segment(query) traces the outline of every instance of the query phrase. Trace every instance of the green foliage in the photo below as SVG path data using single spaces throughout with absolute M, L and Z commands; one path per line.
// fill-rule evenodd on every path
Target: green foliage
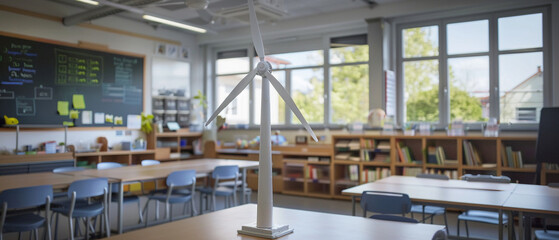
M 405 94 L 407 95 L 406 108 L 406 113 L 407 121 L 417 121 L 438 122 L 439 118 L 439 83 L 432 79 L 438 79 L 438 61 L 434 60 L 422 60 L 420 61 L 408 61 L 404 63 L 405 89 Z M 451 103 L 450 110 L 451 119 L 461 119 L 469 121 L 486 121 L 482 116 L 482 107 L 479 99 L 469 94 L 465 86 L 461 86 L 451 67 L 449 70 L 449 81 L 450 99 Z M 426 36 L 427 34 L 426 30 L 422 28 L 405 29 L 403 33 L 406 40 L 404 48 L 404 56 L 409 57 L 431 56 L 438 53 L 437 47 L 435 43 L 430 42 Z
M 323 96 L 324 82 L 315 77 L 310 79 L 311 86 L 313 86 L 313 90 L 308 94 L 303 93 L 298 91 L 293 91 L 292 97 L 295 103 L 301 111 L 307 122 L 314 123 L 319 123 L 323 122 L 324 110 L 324 101 Z M 293 123 L 301 123 L 294 115 L 293 119 Z

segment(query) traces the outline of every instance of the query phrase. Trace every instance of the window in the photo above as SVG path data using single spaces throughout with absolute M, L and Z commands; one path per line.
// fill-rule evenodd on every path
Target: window
M 398 73 L 404 85 L 402 89 L 404 116 L 402 120 L 406 122 L 424 121 L 438 123 L 442 127 L 455 120 L 461 120 L 466 123 L 486 122 L 490 118 L 497 118 L 502 123 L 535 123 L 538 118 L 527 109 L 534 109 L 537 114 L 543 106 L 544 64 L 543 18 L 544 12 L 541 8 L 517 13 L 499 13 L 454 19 L 444 19 L 424 23 L 402 24 L 397 27 L 400 46 L 397 50 L 399 55 L 398 62 L 400 69 Z
M 311 124 L 346 124 L 354 122 L 366 122 L 369 109 L 369 103 L 368 48 L 366 34 L 330 38 L 330 45 L 323 48 L 329 50 L 328 55 L 322 50 L 314 50 L 298 51 L 274 54 L 267 54 L 266 59 L 272 66 L 272 74 L 287 90 L 305 118 Z M 218 104 L 220 104 L 231 91 L 247 73 L 251 65 L 256 66 L 260 59 L 248 55 L 248 51 L 244 50 L 218 52 L 216 64 L 216 87 Z M 256 125 L 260 124 L 262 78 L 256 75 L 251 88 L 245 89 L 224 111 L 228 124 L 247 124 Z M 270 85 L 270 99 L 271 123 L 275 125 L 297 125 L 301 122 L 285 105 L 284 101 Z M 327 96 L 331 96 L 331 101 L 327 101 Z M 252 59 L 252 65 L 247 59 Z M 325 77 L 325 71 L 330 73 Z M 327 89 L 332 89 L 329 93 Z
M 246 75 L 249 71 L 249 58 L 246 50 L 236 50 L 234 51 L 220 52 L 216 62 L 217 102 L 216 106 L 219 106 L 237 85 Z M 220 114 L 226 118 L 228 124 L 249 124 L 249 91 L 247 86 Z
M 332 113 L 330 121 L 335 124 L 346 124 L 356 122 L 366 123 L 369 110 L 369 77 L 368 73 L 369 69 L 368 63 L 369 57 L 369 48 L 367 44 L 367 36 L 363 34 L 357 35 L 332 38 L 330 41 L 329 60 L 331 66 L 330 70 L 331 94 L 330 108 Z

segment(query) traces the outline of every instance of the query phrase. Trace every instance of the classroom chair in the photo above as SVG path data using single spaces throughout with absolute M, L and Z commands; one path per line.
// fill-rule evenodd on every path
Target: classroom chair
M 233 202 L 232 206 L 236 206 L 236 199 L 237 185 L 234 183 L 233 188 L 223 187 L 219 186 L 220 181 L 225 180 L 237 180 L 239 173 L 239 167 L 236 165 L 231 165 L 229 166 L 219 166 L 215 167 L 212 173 L 212 177 L 214 180 L 214 187 L 206 186 L 195 189 L 200 192 L 200 203 L 202 207 L 202 205 L 204 196 L 206 199 L 206 206 L 209 205 L 208 201 L 208 197 L 211 196 L 212 207 L 212 211 L 216 211 L 216 196 L 221 196 L 225 197 L 225 202 L 226 208 L 231 206 L 231 201 Z
M 55 207 L 51 210 L 56 214 L 55 240 L 57 238 L 58 226 L 58 219 L 60 214 L 68 217 L 69 234 L 69 238 L 73 240 L 75 236 L 75 233 L 79 231 L 79 219 L 85 218 L 85 238 L 89 239 L 90 221 L 91 218 L 104 215 L 104 220 L 101 221 L 101 234 L 103 231 L 103 221 L 104 221 L 107 237 L 110 237 L 110 228 L 108 214 L 108 178 L 94 178 L 75 181 L 71 183 L 68 189 L 68 196 L 69 200 L 65 203 Z M 75 220 L 75 224 L 71 223 L 74 218 Z
M 59 167 L 61 168 L 56 168 L 51 171 L 54 173 L 60 173 L 78 171 L 82 171 L 86 169 L 82 167 Z M 53 204 L 57 204 L 55 202 L 58 200 L 65 198 L 69 195 L 68 194 L 67 192 L 54 192 L 53 197 Z
M 467 222 L 470 221 L 478 222 L 497 225 L 499 224 L 499 216 L 498 212 L 487 211 L 479 210 L 469 210 L 464 212 L 458 216 L 457 225 L 457 236 L 460 237 L 460 221 L 464 221 L 466 229 L 467 236 L 469 239 L 469 231 Z M 480 182 L 501 183 L 508 184 L 512 180 L 506 176 L 480 175 L 481 174 L 476 175 L 468 174 L 464 174 L 460 179 L 471 182 Z M 503 225 L 507 226 L 508 220 L 508 215 L 503 214 Z
M 446 210 L 445 208 L 436 206 L 420 205 L 412 205 L 411 210 L 411 214 L 412 218 L 414 217 L 414 213 L 420 213 L 422 214 L 422 218 L 421 222 L 425 223 L 425 220 L 429 218 L 431 219 L 430 223 L 433 224 L 433 220 L 434 216 L 441 215 L 443 215 L 446 229 L 448 235 L 449 234 L 448 229 Z M 449 177 L 445 175 L 439 174 L 419 174 L 415 177 L 419 178 L 436 179 L 446 181 L 450 180 L 449 179 Z M 426 219 L 425 215 L 426 214 L 430 215 Z
M 186 214 L 186 208 L 189 201 L 191 204 L 191 216 L 194 216 L 196 214 L 194 204 L 193 195 L 195 191 L 196 179 L 196 170 L 182 170 L 173 172 L 168 176 L 166 180 L 167 190 L 164 194 L 159 193 L 155 193 L 149 196 L 145 208 L 146 219 L 145 224 L 146 228 L 148 226 L 149 216 L 149 205 L 150 201 L 154 200 L 157 202 L 161 202 L 165 204 L 165 219 L 170 219 L 168 220 L 173 221 L 172 210 L 172 204 L 179 203 L 185 203 L 183 214 Z M 186 191 L 176 191 L 181 188 L 188 190 Z
M 0 240 L 3 239 L 3 232 L 19 232 L 21 239 L 21 232 L 28 231 L 33 231 L 36 240 L 38 240 L 38 228 L 45 227 L 45 235 L 49 240 L 52 238 L 50 221 L 48 216 L 50 213 L 50 202 L 53 196 L 53 189 L 51 185 L 44 185 L 40 186 L 37 186 L 5 190 L 0 193 L 0 204 L 2 204 L 0 223 Z M 45 206 L 45 213 L 44 217 L 30 212 L 30 211 L 23 212 L 18 210 L 36 208 Z M 14 210 L 17 209 L 18 213 L 9 213 L 10 210 Z
M 252 191 L 253 190 L 249 188 L 247 183 L 242 181 L 242 173 L 239 173 L 237 180 L 223 181 L 219 183 L 218 184 L 219 187 L 223 187 L 234 188 L 236 184 L 237 190 L 241 195 L 239 197 L 244 198 L 244 203 L 249 203 L 251 198 Z M 243 185 L 245 189 L 243 193 Z
M 541 182 L 542 167 L 543 163 L 559 164 L 559 155 L 557 151 L 557 142 L 559 142 L 559 128 L 556 126 L 559 121 L 559 107 L 546 107 L 541 109 L 540 117 L 537 140 L 536 145 L 536 176 L 535 183 L 539 185 Z
M 123 204 L 127 204 L 136 203 L 138 207 L 139 222 L 142 223 L 143 221 L 143 216 L 141 212 L 141 205 L 139 197 L 135 195 L 127 195 L 123 196 Z M 119 163 L 113 162 L 102 162 L 97 164 L 97 170 L 101 170 L 124 167 L 123 166 L 123 165 Z M 111 186 L 111 202 L 117 202 L 119 201 L 118 196 L 119 188 L 119 184 L 117 183 L 112 183 Z
M 364 191 L 362 194 L 360 203 L 363 210 L 363 217 L 367 217 L 367 212 L 380 213 L 369 217 L 373 219 L 393 221 L 415 223 L 420 223 L 416 219 L 405 217 L 405 214 L 409 213 L 411 209 L 411 200 L 407 194 L 391 192 L 373 191 Z

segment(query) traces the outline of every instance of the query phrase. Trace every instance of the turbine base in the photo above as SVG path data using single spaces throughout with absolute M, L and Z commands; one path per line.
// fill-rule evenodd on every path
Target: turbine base
M 289 227 L 289 225 L 275 225 L 271 228 L 258 228 L 255 223 L 250 223 L 252 224 L 242 226 L 242 229 L 237 231 L 240 235 L 241 234 L 259 237 L 270 239 L 273 239 L 278 238 L 291 233 L 295 230 L 294 229 Z

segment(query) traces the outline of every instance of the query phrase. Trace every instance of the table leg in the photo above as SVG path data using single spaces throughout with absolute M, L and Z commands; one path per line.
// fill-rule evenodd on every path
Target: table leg
M 355 210 L 356 196 L 352 196 L 352 215 L 354 216 L 356 215 Z
M 523 233 L 524 233 L 524 226 L 525 228 L 524 224 L 525 224 L 523 217 L 523 213 L 521 212 L 519 212 L 519 239 L 521 240 L 525 239 L 525 237 Z
M 498 228 L 499 234 L 499 238 L 497 239 L 503 240 L 503 213 L 502 209 L 499 209 L 498 214 L 499 212 L 499 224 Z
M 123 233 L 123 183 L 121 182 L 117 185 L 119 185 L 119 194 L 118 199 L 119 197 L 118 206 L 118 233 L 121 234 Z
M 507 213 L 508 217 L 508 239 L 511 240 L 515 239 L 517 238 L 513 238 L 514 233 L 513 230 L 514 222 L 513 213 L 512 211 L 508 211 Z
M 241 196 L 240 205 L 241 205 L 245 204 L 244 199 L 246 188 L 246 176 L 247 172 L 246 168 L 243 168 L 242 171 L 242 179 Z

